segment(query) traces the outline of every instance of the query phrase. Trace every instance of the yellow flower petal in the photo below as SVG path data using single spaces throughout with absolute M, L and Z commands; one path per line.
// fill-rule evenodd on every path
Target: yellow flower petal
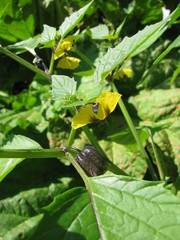
M 66 38 L 62 40 L 62 41 L 56 49 L 54 53 L 54 58 L 55 60 L 62 56 L 71 49 L 73 42 L 73 38 L 70 36 Z
M 79 66 L 80 60 L 80 59 L 73 57 L 68 57 L 67 55 L 67 57 L 60 59 L 57 65 L 58 68 L 67 69 L 75 69 Z
M 72 122 L 72 128 L 75 129 L 79 128 L 88 124 L 91 123 L 101 120 L 105 119 L 115 108 L 119 99 L 121 96 L 120 94 L 113 92 L 111 92 L 104 90 L 100 96 L 91 102 L 98 102 L 99 104 L 97 113 L 95 113 L 92 109 L 92 104 L 88 104 L 84 107 L 81 107 L 79 112 L 73 117 Z
M 113 78 L 117 80 L 119 80 L 125 77 L 130 78 L 132 71 L 133 70 L 129 68 L 125 69 L 126 68 L 123 69 L 118 71 L 113 74 Z
M 123 71 L 127 78 L 130 78 L 132 71 L 132 69 L 124 69 Z

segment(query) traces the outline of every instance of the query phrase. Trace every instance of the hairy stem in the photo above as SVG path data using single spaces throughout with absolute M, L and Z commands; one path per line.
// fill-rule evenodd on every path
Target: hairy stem
M 63 149 L 0 149 L 0 158 L 51 158 L 62 157 L 64 156 L 64 152 Z
M 50 76 L 40 69 L 36 67 L 32 64 L 28 62 L 22 58 L 13 53 L 8 50 L 4 48 L 0 45 L 0 52 L 1 52 L 6 55 L 18 62 L 26 67 L 32 71 L 39 74 L 45 78 L 50 82 L 51 82 L 51 80 Z
M 72 128 L 69 136 L 68 142 L 68 146 L 72 146 L 72 144 L 73 144 L 76 132 L 76 130 Z

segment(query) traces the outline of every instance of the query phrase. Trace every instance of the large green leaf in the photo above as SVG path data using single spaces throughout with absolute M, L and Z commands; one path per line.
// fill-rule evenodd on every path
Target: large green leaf
M 120 176 L 101 176 L 103 177 L 91 178 L 89 179 L 93 202 L 99 229 L 101 234 L 101 239 L 134 239 L 132 240 L 141 239 L 156 239 L 160 240 L 179 239 L 180 235 L 179 229 L 180 225 L 180 200 L 174 196 L 167 190 L 163 188 L 163 183 L 143 181 L 132 178 Z
M 179 229 L 180 225 L 180 200 L 163 187 L 163 183 L 157 182 L 142 181 L 131 177 L 127 177 L 112 175 L 103 176 L 88 178 L 90 198 L 87 191 L 82 188 L 74 188 L 56 197 L 54 201 L 49 206 L 45 208 L 45 217 L 40 226 L 34 235 L 33 239 L 79 239 L 116 239 L 130 239 L 134 240 L 141 239 L 147 239 L 170 240 L 179 239 L 180 235 Z
M 28 138 L 24 136 L 19 135 L 15 135 L 11 142 L 8 142 L 4 147 L 3 145 L 3 149 L 41 149 L 41 146 L 36 142 L 31 139 Z M 0 181 L 2 181 L 6 176 L 8 174 L 21 162 L 25 159 L 23 158 L 15 158 L 17 159 L 11 158 L 4 158 L 6 159 L 0 158 Z
M 49 239 L 71 239 L 76 240 L 87 239 L 91 240 L 92 239 L 99 239 L 99 234 L 95 216 L 90 200 L 88 192 L 83 188 L 74 188 L 56 197 L 53 202 L 49 206 L 44 209 L 47 215 L 42 222 L 39 229 L 33 237 L 34 240 L 36 239 L 40 240 L 41 239 L 45 240 Z
M 158 89 L 147 91 L 149 90 L 144 90 L 142 91 L 137 95 L 133 97 L 130 97 L 129 102 L 134 106 L 137 111 L 138 116 L 143 120 L 146 121 L 151 121 L 156 122 L 161 120 L 168 119 L 180 116 L 179 108 L 180 100 L 180 89 L 176 87 L 176 89 Z
M 90 2 L 82 8 L 76 12 L 73 13 L 70 17 L 66 17 L 64 21 L 59 28 L 59 32 L 61 36 L 61 38 L 64 38 L 65 36 L 66 35 L 79 23 L 88 9 L 92 3 L 94 1 L 92 1 Z
M 133 36 L 131 37 L 125 37 L 121 43 L 120 43 L 114 48 L 109 49 L 107 53 L 100 59 L 95 71 L 94 80 L 95 78 L 95 83 L 97 84 L 107 77 L 107 75 L 126 59 L 128 59 L 138 54 L 143 51 L 156 41 L 164 32 L 168 27 L 171 24 L 177 19 L 180 14 L 180 5 L 178 5 L 177 9 L 169 16 L 166 19 L 161 21 L 157 23 L 146 27 Z

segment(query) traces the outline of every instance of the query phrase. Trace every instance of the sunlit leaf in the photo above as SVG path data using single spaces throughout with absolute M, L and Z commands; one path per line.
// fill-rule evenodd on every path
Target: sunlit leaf
M 44 24 L 43 27 L 44 28 L 42 33 L 41 34 L 41 43 L 43 43 L 45 48 L 46 47 L 52 48 L 54 43 L 55 43 L 56 31 L 57 30 L 53 27 L 47 26 L 49 25 Z
M 107 26 L 108 25 L 102 24 L 101 24 L 97 26 L 92 28 L 87 31 L 90 35 L 92 39 L 96 39 L 100 40 L 107 39 L 109 35 L 109 30 Z
M 131 237 L 131 239 L 154 239 L 156 238 L 160 240 L 179 239 L 180 235 L 179 231 L 180 221 L 180 200 L 163 187 L 163 183 L 157 182 L 143 181 L 135 178 L 111 175 L 95 177 L 88 178 L 89 186 L 89 192 L 84 188 L 75 188 L 57 196 L 53 202 L 44 209 L 46 216 L 40 224 L 32 239 L 44 239 L 44 235 L 48 239 L 54 238 L 75 239 L 125 239 Z
M 131 237 L 131 239 L 160 239 L 158 240 L 178 239 L 180 236 L 179 228 L 180 224 L 180 200 L 163 187 L 163 183 L 144 181 L 139 180 L 134 178 L 118 176 L 114 176 L 106 176 L 91 178 L 89 179 L 93 202 L 97 220 L 102 239 L 125 239 Z
M 180 5 L 178 5 L 177 9 L 170 15 L 164 20 L 161 21 L 155 24 L 148 26 L 147 26 L 136 34 L 131 37 L 125 37 L 122 42 L 118 44 L 115 48 L 112 48 L 108 49 L 107 53 L 100 59 L 96 69 L 95 72 L 94 79 L 95 77 L 95 83 L 97 84 L 99 83 L 108 76 L 112 70 L 113 70 L 126 59 L 128 59 L 138 54 L 143 51 L 155 42 L 164 32 L 168 27 L 171 24 L 177 19 L 180 14 Z
M 66 105 L 66 100 L 69 104 L 71 101 L 71 97 L 74 96 L 76 89 L 76 83 L 74 79 L 64 75 L 53 75 L 52 78 L 52 94 L 54 99 L 58 99 L 60 101 L 65 101 L 61 103 L 64 105 Z
M 76 12 L 75 12 L 70 16 L 65 18 L 64 22 L 63 22 L 59 28 L 59 32 L 61 36 L 61 38 L 63 38 L 79 23 L 90 6 L 91 5 L 93 1 L 90 2 L 82 8 Z

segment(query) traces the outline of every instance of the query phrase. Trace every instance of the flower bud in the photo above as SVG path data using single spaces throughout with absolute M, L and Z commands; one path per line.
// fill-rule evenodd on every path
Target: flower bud
M 107 169 L 107 159 L 101 156 L 101 154 L 91 145 L 86 145 L 81 152 L 77 155 L 75 159 L 84 170 L 87 174 L 89 176 L 97 176 L 103 174 Z

